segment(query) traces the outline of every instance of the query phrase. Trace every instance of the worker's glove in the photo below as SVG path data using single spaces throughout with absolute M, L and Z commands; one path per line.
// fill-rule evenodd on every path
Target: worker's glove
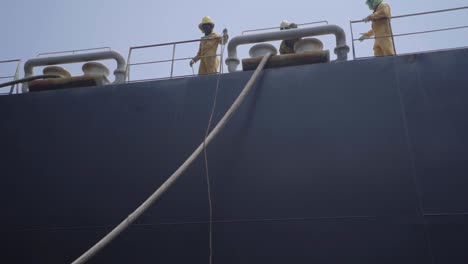
M 368 16 L 362 20 L 363 22 L 367 23 L 371 21 L 371 18 L 372 17 Z
M 361 33 L 361 37 L 359 39 L 361 42 L 368 38 L 367 34 L 365 33 Z
M 193 65 L 195 62 L 193 59 L 192 60 L 191 59 L 189 63 L 190 67 L 193 67 Z
M 228 33 L 228 31 L 225 27 L 223 30 L 223 35 L 227 35 Z

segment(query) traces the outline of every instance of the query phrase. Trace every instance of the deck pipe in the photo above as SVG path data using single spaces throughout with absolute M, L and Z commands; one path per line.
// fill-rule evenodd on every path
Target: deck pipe
M 97 52 L 82 54 L 50 57 L 30 59 L 24 64 L 25 78 L 33 76 L 33 68 L 36 67 L 52 65 L 72 63 L 86 62 L 93 61 L 111 59 L 115 59 L 117 63 L 117 67 L 114 72 L 115 78 L 114 84 L 120 84 L 125 82 L 126 70 L 126 63 L 124 58 L 118 52 L 114 51 L 105 51 L 101 52 Z M 28 82 L 22 84 L 22 92 L 24 93 L 29 91 Z
M 292 29 L 273 32 L 257 34 L 236 36 L 228 43 L 228 57 L 225 62 L 228 67 L 229 72 L 235 72 L 240 62 L 240 61 L 237 55 L 237 47 L 241 45 L 265 42 L 292 39 L 296 39 L 305 37 L 335 34 L 336 40 L 336 46 L 334 51 L 337 56 L 337 61 L 346 61 L 350 49 L 346 42 L 346 36 L 344 30 L 340 27 L 336 25 L 324 25 L 324 26 L 296 29 Z

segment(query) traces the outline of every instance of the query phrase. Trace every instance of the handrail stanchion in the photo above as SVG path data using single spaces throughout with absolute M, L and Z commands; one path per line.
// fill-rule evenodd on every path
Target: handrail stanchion
M 21 61 L 19 60 L 17 63 L 16 71 L 14 77 L 14 81 L 15 81 L 19 79 L 20 65 Z M 15 84 L 17 85 L 12 85 L 10 90 L 10 94 L 13 94 L 15 86 L 16 86 L 17 94 L 19 93 L 19 84 Z
M 396 56 L 397 54 L 395 42 L 394 35 L 391 22 L 391 17 L 389 20 L 389 24 L 392 40 L 393 49 L 395 54 Z
M 131 61 L 131 55 L 133 50 L 130 46 L 127 60 L 126 75 L 127 82 L 130 82 L 130 68 L 131 64 L 130 59 Z
M 350 20 L 350 24 L 351 38 L 352 47 L 353 55 L 353 60 L 357 59 L 356 58 L 355 47 L 354 35 L 353 30 L 352 23 Z
M 173 72 L 174 66 L 175 55 L 176 45 L 174 42 L 173 46 L 172 53 L 171 71 L 170 77 L 172 80 L 173 76 Z

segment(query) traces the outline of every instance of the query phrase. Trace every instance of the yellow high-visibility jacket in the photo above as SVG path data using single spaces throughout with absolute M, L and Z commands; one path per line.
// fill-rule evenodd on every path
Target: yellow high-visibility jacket
M 372 20 L 372 29 L 364 35 L 368 38 L 374 36 L 376 37 L 374 47 L 374 54 L 377 56 L 387 56 L 395 54 L 393 43 L 392 32 L 389 18 L 391 17 L 391 10 L 390 6 L 386 3 L 382 2 L 376 9 L 374 13 L 370 16 L 370 20 Z
M 200 61 L 199 71 L 198 74 L 208 74 L 217 73 L 219 65 L 219 60 L 217 56 L 216 57 L 218 46 L 219 44 L 227 42 L 227 36 L 220 38 L 220 35 L 213 32 L 210 35 L 202 37 L 200 44 L 199 50 L 197 54 L 193 59 L 194 62 Z
M 296 42 L 300 40 L 300 38 L 296 39 L 290 40 L 289 39 L 290 43 L 288 43 L 293 45 L 289 46 L 288 45 L 286 40 L 283 40 L 280 45 L 280 49 L 279 51 L 281 55 L 286 54 L 291 54 L 295 53 L 294 50 L 294 46 Z

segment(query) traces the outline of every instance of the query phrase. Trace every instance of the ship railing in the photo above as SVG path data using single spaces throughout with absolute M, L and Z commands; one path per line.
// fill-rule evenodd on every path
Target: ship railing
M 9 81 L 15 81 L 19 79 L 20 69 L 21 60 L 19 59 L 13 59 L 15 60 L 10 60 L 0 61 L 0 64 L 16 64 L 16 69 L 13 75 L 1 75 L 0 78 L 0 82 Z M 20 89 L 18 84 L 15 84 L 10 87 L 10 91 L 8 92 L 6 92 L 0 93 L 0 95 L 4 95 L 13 94 L 15 91 L 15 89 L 18 94 Z
M 251 29 L 243 31 L 242 31 L 241 35 L 243 35 L 249 33 L 264 31 L 268 31 L 279 30 L 279 28 L 278 26 L 276 27 L 261 28 L 255 29 Z M 296 24 L 296 25 L 301 26 L 315 25 L 319 24 L 323 24 L 327 25 L 329 24 L 328 21 L 324 20 L 322 21 L 318 21 L 303 23 Z
M 103 51 L 109 51 L 113 50 L 109 47 L 99 47 L 95 48 L 79 49 L 72 50 L 60 51 L 49 52 L 45 53 L 38 53 L 36 57 L 52 56 L 57 55 L 57 56 L 62 55 L 68 55 L 66 54 L 74 55 L 78 53 L 79 53 L 102 50 Z
M 456 12 L 457 11 L 468 10 L 468 6 L 454 8 L 448 9 L 444 9 L 432 11 L 424 12 L 395 16 L 388 18 L 383 19 L 389 19 L 389 23 L 392 34 L 387 36 L 383 36 L 367 38 L 362 41 L 371 40 L 382 38 L 387 38 L 391 37 L 393 41 L 393 47 L 396 55 L 398 55 L 394 38 L 401 37 L 417 35 L 428 34 L 439 32 L 451 31 L 460 30 L 464 30 L 468 29 L 468 25 L 464 25 L 460 26 L 440 28 L 429 30 L 410 32 L 395 34 L 393 32 L 391 21 L 394 20 L 411 17 L 424 16 L 442 13 Z M 350 21 L 350 25 L 352 41 L 352 45 L 353 57 L 355 60 L 358 59 L 372 58 L 374 57 L 357 57 L 356 54 L 355 42 L 360 41 L 360 38 L 354 38 L 354 31 L 353 24 L 366 23 L 362 20 L 353 20 L 355 21 Z M 450 50 L 448 49 L 441 49 L 444 50 Z M 458 48 L 464 48 L 463 46 Z M 399 55 L 403 55 L 401 52 Z M 422 52 L 421 50 L 417 52 Z
M 217 38 L 202 39 L 198 39 L 182 41 L 164 43 L 130 47 L 128 53 L 126 75 L 126 82 L 137 82 L 155 80 L 173 79 L 193 77 L 196 76 L 193 66 L 192 69 L 192 74 L 186 75 L 174 75 L 175 63 L 183 61 L 189 61 L 193 59 L 193 57 L 186 57 L 176 58 L 176 51 L 179 45 L 195 43 L 203 41 L 207 41 L 215 39 L 221 39 L 224 37 L 215 37 Z M 147 79 L 131 79 L 131 68 L 137 66 L 149 65 L 160 64 L 164 63 L 170 63 L 170 72 L 169 76 Z M 172 55 L 170 59 L 135 62 L 132 61 L 134 51 L 155 48 L 162 48 L 164 47 L 170 47 L 172 50 Z M 218 71 L 212 74 L 219 74 L 222 70 L 222 54 L 218 53 L 215 55 L 200 56 L 197 58 L 221 57 Z

